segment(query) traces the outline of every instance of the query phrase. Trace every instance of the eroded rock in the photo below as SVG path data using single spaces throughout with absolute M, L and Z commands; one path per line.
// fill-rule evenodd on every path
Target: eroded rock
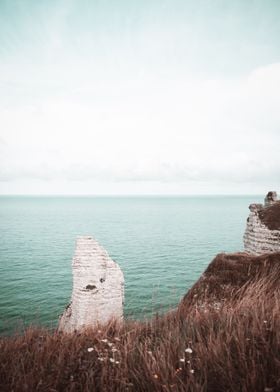
M 268 192 L 265 198 L 264 202 L 265 206 L 268 206 L 276 202 L 277 200 L 277 193 L 275 191 L 272 191 Z
M 265 204 L 251 204 L 249 207 L 250 211 L 244 236 L 244 247 L 246 252 L 251 254 L 260 255 L 266 253 L 280 252 L 280 201 L 277 201 L 277 196 L 276 192 L 268 192 L 268 193 L 265 199 Z
M 96 240 L 89 236 L 77 237 L 76 248 L 72 263 L 73 277 L 73 290 L 70 304 L 67 306 L 59 321 L 59 330 L 65 332 L 71 332 L 85 328 L 107 323 L 111 320 L 122 321 L 123 317 L 124 287 L 124 279 L 123 274 L 118 264 L 114 262 Z

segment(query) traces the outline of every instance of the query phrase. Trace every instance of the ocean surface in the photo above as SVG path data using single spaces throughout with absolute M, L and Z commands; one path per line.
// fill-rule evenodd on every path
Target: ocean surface
M 200 196 L 178 197 L 68 197 L 0 196 L 0 334 L 10 333 L 31 324 L 55 327 L 59 316 L 70 299 L 72 288 L 71 260 L 74 252 L 76 235 L 93 235 L 121 267 L 125 276 L 125 316 L 140 319 L 173 308 L 206 268 L 209 263 L 217 253 L 238 251 L 244 249 L 242 239 L 249 211 L 248 204 L 255 202 L 262 202 L 262 196 Z

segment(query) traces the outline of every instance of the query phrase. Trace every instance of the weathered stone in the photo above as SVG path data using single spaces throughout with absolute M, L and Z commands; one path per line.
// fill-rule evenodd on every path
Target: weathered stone
M 260 211 L 263 207 L 263 205 L 261 203 L 259 204 L 254 203 L 249 205 L 249 209 L 251 212 Z
M 124 279 L 123 274 L 118 264 L 113 261 L 105 250 L 100 246 L 98 242 L 91 237 L 87 236 L 77 238 L 75 254 L 72 262 L 73 276 L 73 288 L 71 301 L 60 318 L 58 330 L 65 332 L 71 332 L 100 324 L 105 324 L 111 320 L 122 321 L 123 317 L 124 285 Z
M 265 207 L 266 206 L 268 206 L 276 202 L 277 200 L 277 193 L 275 191 L 272 191 L 268 192 L 264 200 Z
M 265 199 L 265 206 L 258 204 L 252 204 L 248 207 L 251 211 L 247 220 L 247 224 L 244 236 L 244 247 L 246 252 L 251 254 L 260 255 L 264 253 L 280 252 L 280 202 L 278 202 L 276 192 L 269 192 Z

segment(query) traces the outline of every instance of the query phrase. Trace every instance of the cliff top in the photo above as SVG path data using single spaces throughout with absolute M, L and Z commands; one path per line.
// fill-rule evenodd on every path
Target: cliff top
M 272 204 L 258 211 L 259 219 L 260 217 L 261 222 L 265 225 L 271 230 L 280 230 L 280 201 L 277 201 Z
M 260 256 L 249 255 L 246 253 L 222 254 L 217 255 L 213 260 L 200 278 L 183 298 L 181 306 L 189 308 L 189 306 L 205 304 L 231 300 L 234 295 L 242 295 L 240 290 L 250 286 L 249 283 L 253 281 L 258 281 L 262 278 L 269 278 L 272 285 L 278 285 L 280 278 L 280 253 L 265 254 Z M 272 291 L 277 287 L 271 287 Z

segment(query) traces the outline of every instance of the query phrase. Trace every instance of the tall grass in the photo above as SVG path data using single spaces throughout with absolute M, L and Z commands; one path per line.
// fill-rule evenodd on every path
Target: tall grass
M 160 391 L 259 392 L 280 391 L 280 308 L 279 283 L 275 267 L 267 269 L 268 273 L 262 275 L 258 273 L 246 281 L 225 301 L 220 301 L 219 307 L 212 306 L 218 298 L 215 290 L 208 293 L 207 303 L 196 305 L 187 302 L 176 311 L 146 322 L 127 322 L 120 326 L 113 322 L 105 326 L 72 334 L 64 334 L 37 328 L 29 328 L 21 335 L 0 339 L 0 373 L 1 391 L 79 391 L 83 392 L 92 391 Z
M 99 329 L 90 330 L 70 335 L 66 335 L 35 328 L 27 329 L 23 336 L 2 339 L 0 344 L 1 382 L 1 391 L 164 391 L 233 391 L 280 391 L 280 311 L 279 292 L 272 293 L 268 298 L 260 293 L 265 292 L 266 282 L 260 281 L 248 288 L 245 296 L 234 304 L 223 305 L 221 309 L 206 308 L 193 310 L 188 314 L 173 313 L 145 323 L 131 322 L 119 327 L 113 323 Z

